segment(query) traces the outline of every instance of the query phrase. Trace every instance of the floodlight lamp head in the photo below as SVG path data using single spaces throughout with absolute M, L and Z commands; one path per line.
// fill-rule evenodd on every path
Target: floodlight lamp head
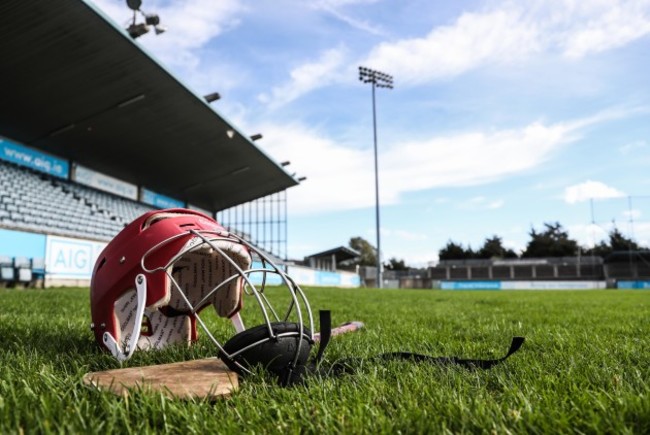
M 211 93 L 204 96 L 204 99 L 209 103 L 219 100 L 221 97 L 219 93 L 217 92 L 213 92 L 215 93 Z
M 146 24 L 142 23 L 138 23 L 140 24 L 131 24 L 127 29 L 127 31 L 132 38 L 134 39 L 139 37 L 149 32 L 149 28 Z
M 255 134 L 254 134 L 249 138 L 253 141 L 256 141 L 263 138 L 263 135 L 259 133 Z
M 151 25 L 156 26 L 160 24 L 160 19 L 158 15 L 156 14 L 146 14 L 145 17 L 145 22 L 147 25 Z

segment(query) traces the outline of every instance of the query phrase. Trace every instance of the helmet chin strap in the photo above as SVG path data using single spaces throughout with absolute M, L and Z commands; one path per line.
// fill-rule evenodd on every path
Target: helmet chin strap
M 136 276 L 135 282 L 137 295 L 137 307 L 135 316 L 135 320 L 132 333 L 129 338 L 124 342 L 124 350 L 110 332 L 104 332 L 103 337 L 104 344 L 111 352 L 114 357 L 120 362 L 128 360 L 134 352 L 137 346 L 137 342 L 140 336 L 142 322 L 144 315 L 147 291 L 146 278 L 142 273 Z

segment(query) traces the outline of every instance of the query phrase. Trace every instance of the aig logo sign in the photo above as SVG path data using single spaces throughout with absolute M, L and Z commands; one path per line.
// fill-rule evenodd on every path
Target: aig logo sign
M 51 277 L 57 278 L 80 279 L 90 279 L 94 265 L 99 255 L 106 245 L 106 243 L 96 242 L 78 239 L 66 238 L 55 236 L 48 236 L 46 240 L 46 274 Z

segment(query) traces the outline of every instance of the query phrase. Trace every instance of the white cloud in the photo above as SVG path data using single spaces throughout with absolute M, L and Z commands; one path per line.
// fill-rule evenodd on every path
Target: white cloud
M 642 216 L 642 212 L 640 210 L 636 209 L 631 209 L 633 210 L 624 210 L 622 213 L 623 217 L 627 219 L 628 220 L 633 220 L 638 219 Z
M 503 247 L 507 249 L 511 249 L 516 253 L 518 254 L 526 249 L 526 243 L 525 243 L 521 241 L 517 241 L 510 239 L 504 239 L 502 242 Z
M 590 200 L 591 199 L 598 199 L 613 198 L 625 196 L 625 193 L 615 188 L 608 186 L 602 182 L 587 180 L 585 182 L 566 187 L 564 193 L 564 200 L 569 204 L 573 204 Z
M 609 223 L 604 226 L 593 224 L 581 224 L 571 225 L 566 228 L 570 237 L 577 241 L 580 246 L 588 247 L 589 248 L 608 238 L 608 234 L 613 228 L 613 223 Z
M 365 5 L 377 2 L 379 0 L 323 0 L 313 1 L 307 3 L 313 8 L 319 10 L 326 11 L 339 20 L 349 25 L 354 28 L 373 34 L 378 35 L 383 33 L 381 28 L 369 22 L 370 21 L 355 18 L 343 12 L 342 9 L 347 6 L 360 4 Z
M 382 173 L 384 198 L 391 202 L 396 201 L 400 193 L 444 186 L 464 186 L 486 183 L 533 168 L 546 160 L 563 144 L 572 140 L 573 126 L 568 124 L 546 125 L 536 122 L 519 129 L 505 130 L 487 133 L 478 132 L 439 137 L 424 141 L 411 141 L 393 144 L 390 149 L 381 155 L 380 166 Z
M 497 6 L 479 11 L 464 13 L 449 24 L 436 27 L 422 37 L 392 40 L 380 43 L 355 62 L 349 62 L 347 51 L 339 47 L 324 51 L 319 58 L 293 67 L 286 83 L 272 89 L 270 94 L 259 95 L 261 100 L 276 106 L 282 105 L 318 88 L 346 81 L 355 74 L 343 65 L 362 64 L 384 70 L 398 77 L 401 85 L 414 85 L 455 76 L 486 65 L 518 62 L 542 53 L 557 53 L 572 59 L 616 48 L 650 34 L 650 0 L 595 0 L 584 2 L 572 0 L 528 0 L 499 2 Z M 240 24 L 240 17 L 251 8 L 240 0 L 188 0 L 168 2 L 151 0 L 145 3 L 145 11 L 159 13 L 161 24 L 170 30 L 160 37 L 145 35 L 137 40 L 167 66 L 182 73 L 193 86 L 206 87 L 210 76 L 197 72 L 224 68 L 202 58 L 200 52 L 214 38 Z M 346 7 L 374 2 L 378 0 L 319 0 L 308 5 L 313 9 L 330 14 L 356 28 L 376 34 L 384 33 L 378 27 L 364 20 L 354 18 L 344 12 Z M 122 27 L 131 15 L 122 0 L 92 0 Z M 220 90 L 237 84 L 238 74 L 220 74 L 232 83 L 220 83 Z
M 375 47 L 361 64 L 387 71 L 399 77 L 401 82 L 414 84 L 457 75 L 490 61 L 508 61 L 537 52 L 541 48 L 535 25 L 523 21 L 521 12 L 516 9 L 505 9 L 484 13 L 464 13 L 453 24 L 436 28 L 424 37 L 382 43 Z
M 292 101 L 309 92 L 332 84 L 345 82 L 355 75 L 355 71 L 342 65 L 363 65 L 387 71 L 399 77 L 400 83 L 417 84 L 440 78 L 455 76 L 487 62 L 514 60 L 542 50 L 534 23 L 523 22 L 521 10 L 510 8 L 486 13 L 464 13 L 454 24 L 435 28 L 426 37 L 384 42 L 373 48 L 368 55 L 355 62 L 349 62 L 340 48 L 325 51 L 317 61 L 308 61 L 292 69 L 287 83 L 273 89 L 270 96 L 265 94 L 260 96 L 261 102 L 279 105 Z M 331 3 L 349 3 L 325 1 L 317 3 L 317 8 L 331 12 L 337 10 Z M 367 28 L 366 30 L 380 32 L 375 29 Z
M 646 247 L 650 246 L 650 222 L 646 221 L 642 222 L 634 222 L 634 240 L 641 246 Z
M 382 227 L 380 230 L 382 235 L 383 236 L 395 238 L 408 241 L 423 241 L 428 239 L 427 234 L 422 233 L 418 233 L 402 229 L 394 230 Z
M 478 12 L 466 12 L 449 25 L 434 28 L 424 37 L 383 42 L 370 51 L 362 63 L 394 74 L 404 84 L 417 84 L 452 77 L 486 65 L 519 62 L 541 53 L 556 53 L 570 59 L 576 59 L 595 53 L 617 48 L 650 34 L 650 0 L 599 0 L 583 2 L 572 0 L 558 0 L 552 1 L 530 0 L 525 2 L 502 2 L 495 8 Z
M 265 140 L 258 144 L 277 161 L 291 160 L 291 164 L 287 169 L 291 171 L 298 171 L 298 176 L 307 176 L 307 180 L 300 186 L 288 190 L 290 213 L 298 212 L 304 214 L 364 207 L 374 204 L 372 172 L 368 164 L 369 154 L 364 151 L 348 148 L 322 136 L 318 132 L 299 125 L 267 125 L 260 129 L 265 133 Z
M 644 140 L 638 140 L 624 145 L 619 148 L 619 151 L 624 155 L 629 155 L 640 151 L 648 148 L 648 143 Z
M 438 137 L 423 141 L 408 141 L 392 144 L 379 155 L 381 204 L 396 204 L 403 193 L 439 187 L 475 185 L 493 181 L 532 169 L 549 159 L 562 145 L 575 139 L 579 128 L 601 118 L 593 116 L 589 122 L 583 119 L 575 122 L 548 125 L 536 122 L 522 128 L 485 133 L 477 132 Z M 372 151 L 368 149 L 355 149 L 328 138 L 320 132 L 300 125 L 278 125 L 268 124 L 260 129 L 265 132 L 265 140 L 259 144 L 277 161 L 291 160 L 290 169 L 308 177 L 302 185 L 289 190 L 291 212 L 303 214 L 368 207 L 374 205 L 374 172 Z M 503 205 L 503 201 L 483 199 L 481 207 L 497 208 Z
M 650 4 L 647 0 L 603 1 L 574 2 L 565 0 L 561 2 L 570 15 L 566 17 L 563 24 L 568 26 L 564 39 L 561 43 L 565 56 L 572 58 L 580 58 L 592 53 L 596 53 L 619 47 L 649 34 L 650 30 L 649 8 Z
M 437 264 L 438 260 L 438 252 L 432 249 L 432 250 L 419 253 L 420 252 L 414 252 L 407 250 L 396 250 L 394 255 L 390 254 L 389 258 L 394 257 L 398 259 L 403 259 L 406 265 L 410 267 L 419 268 L 426 268 L 433 265 Z
M 273 107 L 277 107 L 283 105 L 296 99 L 302 95 L 320 87 L 328 85 L 340 78 L 342 66 L 345 64 L 346 56 L 346 49 L 341 47 L 324 51 L 316 61 L 305 63 L 293 69 L 290 73 L 290 80 L 286 83 L 280 86 L 273 88 L 270 95 L 262 94 L 258 98 L 262 103 L 266 103 Z
M 353 5 L 368 5 L 374 3 L 376 3 L 380 0 L 316 0 L 312 0 L 311 4 L 315 7 L 320 8 L 328 8 L 326 7 L 337 8 Z
M 492 201 L 487 204 L 487 208 L 490 209 L 497 209 L 503 207 L 503 206 L 505 203 L 505 201 L 500 199 L 498 200 Z
M 501 208 L 505 203 L 503 199 L 491 200 L 483 196 L 479 196 L 470 199 L 460 204 L 459 207 L 466 210 L 492 210 Z

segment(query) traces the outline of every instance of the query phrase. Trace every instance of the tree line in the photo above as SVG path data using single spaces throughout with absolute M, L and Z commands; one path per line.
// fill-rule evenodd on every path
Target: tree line
M 445 246 L 438 251 L 439 260 L 494 259 L 524 258 L 567 257 L 582 255 L 605 257 L 615 251 L 634 251 L 642 249 L 635 241 L 625 236 L 615 227 L 608 233 L 608 238 L 591 247 L 583 247 L 575 240 L 569 237 L 568 233 L 559 222 L 543 223 L 542 231 L 531 228 L 529 234 L 530 238 L 524 250 L 518 253 L 512 249 L 504 247 L 502 238 L 496 235 L 486 238 L 482 244 L 477 249 L 449 240 Z M 355 264 L 363 266 L 376 266 L 376 248 L 366 240 L 360 237 L 352 237 L 349 242 L 349 247 L 358 251 L 361 255 Z M 383 264 L 386 270 L 406 270 L 410 267 L 405 264 L 404 260 L 393 257 Z
M 473 250 L 469 245 L 466 249 L 463 245 L 450 240 L 439 252 L 439 260 L 480 259 L 505 258 L 534 258 L 557 257 L 568 257 L 581 255 L 605 257 L 615 251 L 639 250 L 640 246 L 633 240 L 622 234 L 619 229 L 615 227 L 609 232 L 607 240 L 603 240 L 593 247 L 583 247 L 575 240 L 569 237 L 568 233 L 559 222 L 544 223 L 544 227 L 540 232 L 532 228 L 529 233 L 530 238 L 524 250 L 518 254 L 511 249 L 503 247 L 502 238 L 496 235 L 486 239 L 477 250 Z

